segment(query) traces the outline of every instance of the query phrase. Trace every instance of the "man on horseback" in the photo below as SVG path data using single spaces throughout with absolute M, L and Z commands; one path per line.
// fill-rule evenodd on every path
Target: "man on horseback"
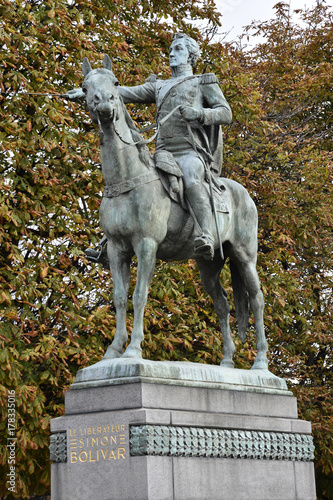
M 157 167 L 178 177 L 182 177 L 187 201 L 200 233 L 194 241 L 195 253 L 211 260 L 215 254 L 211 229 L 214 223 L 210 195 L 204 183 L 212 172 L 216 177 L 220 174 L 222 163 L 222 135 L 220 124 L 231 124 L 232 116 L 231 110 L 219 86 L 218 81 L 214 74 L 193 75 L 193 69 L 200 55 L 200 50 L 196 41 L 185 34 L 174 34 L 169 54 L 172 77 L 167 80 L 162 80 L 153 75 L 142 85 L 131 87 L 120 87 L 119 91 L 125 103 L 157 103 L 157 130 L 155 160 Z M 79 91 L 70 91 L 69 98 L 75 100 L 80 99 Z M 173 191 L 178 190 L 173 183 Z

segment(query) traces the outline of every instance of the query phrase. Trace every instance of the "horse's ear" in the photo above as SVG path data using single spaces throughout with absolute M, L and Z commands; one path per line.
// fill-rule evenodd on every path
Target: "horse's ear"
M 106 54 L 104 55 L 103 64 L 103 68 L 108 70 L 112 71 L 112 63 L 110 57 Z
M 82 70 L 84 77 L 86 77 L 88 73 L 90 73 L 92 70 L 91 66 L 86 56 L 83 61 Z

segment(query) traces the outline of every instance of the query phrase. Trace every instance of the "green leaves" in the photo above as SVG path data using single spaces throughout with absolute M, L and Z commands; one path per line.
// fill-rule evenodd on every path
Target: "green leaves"
M 29 96 L 27 92 L 63 93 L 82 84 L 81 66 L 84 55 L 97 64 L 107 52 L 113 60 L 114 70 L 122 85 L 139 85 L 152 73 L 168 78 L 167 54 L 172 32 L 184 30 L 199 40 L 203 55 L 196 72 L 215 72 L 233 112 L 234 123 L 224 128 L 224 174 L 246 186 L 255 201 L 259 212 L 259 243 L 258 268 L 266 301 L 265 324 L 270 347 L 271 371 L 287 379 L 299 402 L 301 417 L 312 421 L 315 436 L 318 495 L 329 497 L 332 474 L 332 362 L 332 128 L 332 16 L 323 4 L 302 14 L 303 24 L 290 24 L 281 4 L 277 5 L 277 18 L 255 28 L 267 38 L 251 52 L 243 52 L 236 47 L 211 40 L 220 21 L 214 3 L 208 0 L 199 4 L 183 0 L 131 2 L 79 0 L 70 6 L 64 0 L 39 2 L 2 0 L 0 28 L 0 244 L 0 429 L 6 430 L 8 389 L 16 392 L 19 450 L 17 461 L 17 499 L 45 493 L 49 487 L 48 439 L 49 419 L 63 413 L 64 394 L 79 368 L 99 361 L 113 337 L 116 323 L 110 275 L 97 265 L 88 266 L 83 250 L 99 241 L 98 211 L 103 184 L 100 162 L 98 134 L 82 106 L 55 97 Z M 145 331 L 144 358 L 219 363 L 222 358 L 223 341 L 211 301 L 203 291 L 194 261 L 186 263 L 157 263 L 144 319 Z M 243 347 L 237 336 L 228 266 L 220 277 L 231 301 L 231 326 L 237 348 L 235 363 L 238 368 L 251 368 L 255 355 L 255 336 L 252 318 L 246 343 Z M 153 106 L 129 106 L 131 114 L 141 127 L 156 119 Z M 132 298 L 136 277 L 133 263 L 128 312 L 128 331 L 132 331 Z M 2 432 L 0 468 L 1 477 L 6 477 L 6 434 Z M 205 19 L 205 28 L 200 31 L 189 23 L 189 19 Z M 0 495 L 6 498 L 7 490 L 0 484 Z
M 165 51 L 176 27 L 169 23 L 169 16 L 179 19 L 179 26 L 183 26 L 183 15 L 195 18 L 205 15 L 212 23 L 218 17 L 211 3 L 206 1 L 200 11 L 190 3 L 176 0 L 167 6 L 160 2 L 146 2 L 143 6 L 148 16 L 143 17 L 141 7 L 137 2 L 79 1 L 70 5 L 66 1 L 24 2 L 11 2 L 4 0 L 1 5 L 0 38 L 1 67 L 0 72 L 0 246 L 0 371 L 1 421 L 6 429 L 6 400 L 9 388 L 16 390 L 19 451 L 17 458 L 17 498 L 28 498 L 32 493 L 43 494 L 49 486 L 48 437 L 49 419 L 63 413 L 64 392 L 71 382 L 78 368 L 98 361 L 110 343 L 115 329 L 115 314 L 112 302 L 112 281 L 108 273 L 96 266 L 87 266 L 83 249 L 99 241 L 98 212 L 103 184 L 100 162 L 98 134 L 82 106 L 54 97 L 28 94 L 37 92 L 61 94 L 81 84 L 81 66 L 84 55 L 97 62 L 108 52 L 114 61 L 114 68 L 123 84 L 140 83 L 152 73 L 164 71 Z M 6 477 L 6 434 L 2 432 L 0 477 Z M 170 335 L 168 341 L 175 351 L 179 344 L 178 335 Z M 146 120 L 153 120 L 153 110 L 148 106 L 143 115 Z M 0 484 L 0 496 L 8 497 L 5 483 Z M 191 339 L 186 339 L 186 349 L 191 350 Z M 157 350 L 165 340 L 158 339 Z M 167 283 L 164 296 L 170 291 Z M 151 319 L 146 315 L 147 328 Z

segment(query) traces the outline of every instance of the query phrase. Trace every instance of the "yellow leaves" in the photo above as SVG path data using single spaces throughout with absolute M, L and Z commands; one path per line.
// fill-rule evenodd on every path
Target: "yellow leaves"
M 294 240 L 289 236 L 285 234 L 280 234 L 277 240 L 278 242 L 283 244 L 292 246 L 296 244 Z
M 43 279 L 47 276 L 49 269 L 48 265 L 47 267 L 46 267 L 42 270 L 40 272 L 40 277 Z
M 11 303 L 11 297 L 9 293 L 5 291 L 2 291 L 1 294 L 1 302 L 5 302 L 9 304 Z

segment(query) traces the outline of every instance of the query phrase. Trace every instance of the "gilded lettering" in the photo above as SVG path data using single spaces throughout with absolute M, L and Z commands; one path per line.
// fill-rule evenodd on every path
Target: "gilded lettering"
M 98 462 L 101 460 L 115 460 L 126 459 L 126 443 L 125 424 L 112 425 L 69 429 L 69 435 L 71 439 L 69 440 L 70 450 L 70 463 L 75 464 L 75 463 Z M 76 447 L 80 449 L 77 451 L 71 451 Z M 112 447 L 113 445 L 116 445 L 113 450 Z
M 105 446 L 106 445 L 108 444 L 108 440 L 107 436 L 102 436 L 102 437 L 100 441 L 101 445 Z
M 71 450 L 73 448 L 75 449 L 77 444 L 77 440 L 75 437 L 74 439 L 70 439 L 70 446 Z
M 84 463 L 85 462 L 87 461 L 88 457 L 87 453 L 85 452 L 87 451 L 81 451 L 79 454 L 79 458 L 80 462 Z

